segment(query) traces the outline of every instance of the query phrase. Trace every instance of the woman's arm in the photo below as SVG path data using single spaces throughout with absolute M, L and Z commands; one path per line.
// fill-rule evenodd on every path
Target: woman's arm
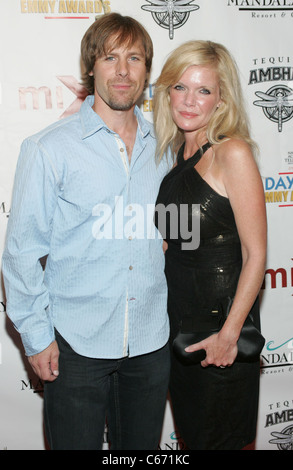
M 197 344 L 195 350 L 204 348 L 207 353 L 206 359 L 202 362 L 203 367 L 210 364 L 226 366 L 233 363 L 237 355 L 237 342 L 244 322 L 259 292 L 263 279 L 265 267 L 267 238 L 266 212 L 263 187 L 260 175 L 252 153 L 248 144 L 240 140 L 232 139 L 219 145 L 216 151 L 215 166 L 211 177 L 216 179 L 216 183 L 222 194 L 228 197 L 232 207 L 241 243 L 242 257 L 242 267 L 234 300 L 230 313 L 221 331 L 217 334 Z

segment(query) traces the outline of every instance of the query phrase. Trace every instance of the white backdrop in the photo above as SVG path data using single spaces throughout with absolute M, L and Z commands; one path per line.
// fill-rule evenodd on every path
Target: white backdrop
M 83 34 L 99 14 L 115 11 L 132 16 L 137 19 L 146 27 L 153 39 L 155 52 L 151 83 L 156 79 L 167 54 L 182 42 L 192 39 L 208 39 L 222 43 L 229 48 L 238 62 L 252 125 L 253 135 L 260 147 L 259 165 L 266 195 L 269 230 L 267 269 L 262 290 L 261 317 L 266 343 L 262 355 L 260 402 L 256 450 L 293 450 L 293 329 L 292 325 L 293 265 L 292 236 L 293 222 L 293 52 L 292 48 L 293 30 L 293 0 L 118 0 L 78 1 L 0 0 L 0 144 L 0 257 L 2 253 L 10 207 L 14 172 L 21 142 L 26 137 L 78 109 L 85 95 L 81 86 L 80 43 Z M 42 384 L 33 374 L 27 363 L 18 335 L 5 314 L 5 293 L 1 282 L 0 291 L 0 450 L 46 450 L 43 432 L 42 415 Z M 180 437 L 176 435 L 168 401 L 160 446 L 164 450 L 178 450 Z M 152 121 L 152 85 L 146 91 L 142 107 L 146 117 Z M 165 13 L 155 7 L 166 6 Z M 254 198 L 253 194 L 247 193 L 247 199 Z M 172 7 L 168 14 L 167 3 Z

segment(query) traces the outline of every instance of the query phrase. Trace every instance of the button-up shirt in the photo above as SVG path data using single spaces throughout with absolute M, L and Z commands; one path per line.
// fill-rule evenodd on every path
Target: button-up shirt
M 118 134 L 114 133 L 92 109 L 93 97 L 89 96 L 84 102 L 79 112 L 54 124 L 23 142 L 16 171 L 12 203 L 2 264 L 7 300 L 7 313 L 20 333 L 27 355 L 33 355 L 45 349 L 54 339 L 54 327 L 77 353 L 88 357 L 103 358 L 116 358 L 141 355 L 161 348 L 168 341 L 169 327 L 167 312 L 167 290 L 164 272 L 164 257 L 161 239 L 153 223 L 154 207 L 161 180 L 169 169 L 167 161 L 157 162 L 155 158 L 155 141 L 152 125 L 146 121 L 137 106 L 135 112 L 138 124 L 136 138 L 130 162 L 125 145 Z

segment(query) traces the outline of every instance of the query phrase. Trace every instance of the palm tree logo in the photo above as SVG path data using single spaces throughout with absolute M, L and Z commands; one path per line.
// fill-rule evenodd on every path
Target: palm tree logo
M 254 101 L 254 105 L 262 107 L 263 111 L 267 118 L 274 122 L 278 123 L 278 131 L 281 132 L 282 130 L 283 123 L 289 120 L 293 117 L 293 90 L 288 87 L 284 85 L 278 85 L 269 89 L 266 93 L 260 92 L 255 93 L 261 100 Z
M 141 7 L 143 10 L 150 11 L 153 17 L 157 24 L 164 28 L 169 29 L 169 38 L 173 40 L 174 34 L 174 30 L 182 26 L 188 20 L 190 12 L 199 9 L 199 6 L 190 4 L 195 0 L 145 0 L 152 4 L 150 5 L 144 5 Z

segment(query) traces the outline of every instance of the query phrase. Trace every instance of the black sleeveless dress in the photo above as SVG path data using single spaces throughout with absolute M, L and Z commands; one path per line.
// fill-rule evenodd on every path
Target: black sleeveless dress
M 170 231 L 170 220 L 166 219 L 165 237 L 168 243 L 165 259 L 165 270 L 168 286 L 168 310 L 171 328 L 170 341 L 171 347 L 178 330 L 182 315 L 198 311 L 198 306 L 205 308 L 212 307 L 217 299 L 227 296 L 234 296 L 242 264 L 241 247 L 232 209 L 228 198 L 221 196 L 207 184 L 194 167 L 206 150 L 211 146 L 207 143 L 186 161 L 183 157 L 184 145 L 180 148 L 177 159 L 177 166 L 172 169 L 162 182 L 156 204 L 162 204 L 166 207 L 170 204 L 175 204 L 180 212 L 180 205 L 189 205 L 188 218 L 192 218 L 192 204 L 200 204 L 200 246 L 193 250 L 182 249 L 182 243 L 187 241 L 181 238 L 179 228 L 177 239 Z M 195 450 L 234 450 L 241 449 L 255 439 L 258 406 L 260 363 L 234 363 L 231 367 L 221 368 L 211 366 L 204 369 L 200 364 L 185 366 L 178 362 L 172 354 L 172 363 L 170 385 L 170 392 L 176 427 L 187 448 Z M 252 313 L 255 322 L 259 327 L 259 307 L 257 298 Z M 155 222 L 160 231 L 160 224 L 156 213 Z

